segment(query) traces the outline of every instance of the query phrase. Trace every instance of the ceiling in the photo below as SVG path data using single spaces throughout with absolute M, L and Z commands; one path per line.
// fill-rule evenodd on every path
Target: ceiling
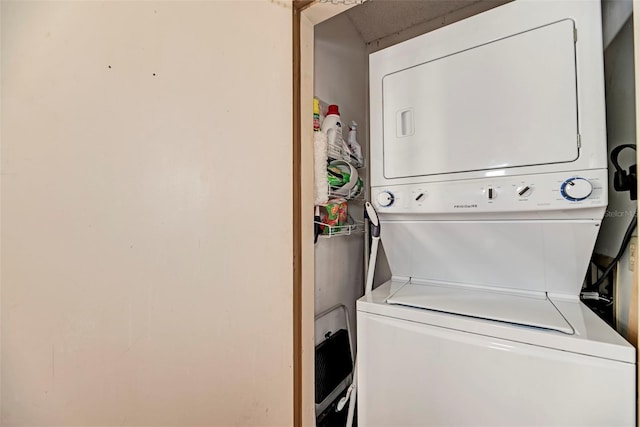
M 368 44 L 396 35 L 404 30 L 416 27 L 426 23 L 431 22 L 430 28 L 425 28 L 426 31 L 468 17 L 497 6 L 506 2 L 506 0 L 370 0 L 345 12 L 364 40 Z

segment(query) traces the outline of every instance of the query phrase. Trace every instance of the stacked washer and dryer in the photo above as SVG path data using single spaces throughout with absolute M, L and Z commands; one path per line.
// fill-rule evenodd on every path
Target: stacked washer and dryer
M 357 302 L 358 374 L 358 421 L 362 426 L 461 425 L 563 425 L 634 425 L 636 406 L 636 350 L 579 301 L 579 294 L 607 204 L 607 153 L 600 1 L 516 1 L 370 55 L 371 169 L 372 199 L 380 217 L 382 242 L 393 277 Z

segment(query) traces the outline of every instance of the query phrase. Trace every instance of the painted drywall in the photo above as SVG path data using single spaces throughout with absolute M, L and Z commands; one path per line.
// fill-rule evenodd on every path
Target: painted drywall
M 634 144 L 636 136 L 635 109 L 635 93 L 633 21 L 629 18 L 604 52 L 605 66 L 605 81 L 607 112 L 607 125 L 608 153 L 621 144 Z M 617 192 L 613 187 L 614 167 L 609 161 L 609 203 L 596 246 L 595 252 L 614 258 L 619 250 L 623 236 L 637 208 L 637 201 L 630 200 L 628 192 Z M 629 250 L 627 249 L 621 258 L 617 274 L 616 320 L 620 333 L 626 336 L 629 319 L 629 315 L 633 285 L 633 272 L 629 267 Z M 636 154 L 633 150 L 627 149 L 622 151 L 619 160 L 620 166 L 626 169 L 635 162 Z M 605 28 L 608 15 L 604 14 Z
M 603 45 L 605 49 L 609 46 L 612 41 L 620 31 L 633 12 L 633 0 L 601 0 L 601 9 L 603 24 Z
M 634 58 L 633 29 L 632 20 L 628 19 L 626 23 L 604 52 L 605 68 L 605 88 L 606 92 L 608 153 L 621 144 L 634 144 L 636 129 L 635 119 L 634 70 Z M 618 252 L 621 240 L 636 209 L 636 201 L 630 200 L 628 192 L 617 192 L 613 187 L 613 179 L 615 171 L 613 164 L 609 160 L 609 203 L 607 213 L 604 219 L 596 247 L 596 253 L 614 257 Z M 627 149 L 621 152 L 619 159 L 620 165 L 628 171 L 628 167 L 635 162 L 635 154 L 633 150 Z
M 633 0 L 633 9 L 635 12 L 632 19 L 633 20 L 634 46 L 640 46 L 640 0 Z M 633 320 L 629 323 L 635 323 L 636 327 L 636 338 L 631 340 L 636 343 L 636 349 L 638 344 L 640 341 L 637 325 L 640 324 L 640 310 L 638 310 L 639 300 L 638 292 L 634 292 L 635 312 L 633 315 L 635 322 Z M 634 65 L 635 73 L 635 91 L 636 99 L 640 99 L 640 61 L 635 61 Z M 636 420 L 640 420 L 640 400 L 637 396 L 636 401 Z M 640 109 L 636 109 L 636 123 L 640 122 Z M 636 291 L 638 286 L 638 269 L 636 266 L 636 273 L 635 277 Z M 640 370 L 638 370 L 636 378 L 636 384 L 640 383 Z M 636 162 L 640 164 L 640 156 L 636 151 Z M 640 201 L 638 205 L 640 206 Z
M 368 60 L 364 42 L 344 13 L 315 26 L 315 47 L 314 90 L 317 97 L 326 102 L 339 105 L 345 138 L 348 130 L 347 124 L 354 120 L 359 124 L 358 131 L 359 142 L 366 148 L 366 140 L 368 133 L 366 127 L 368 79 Z M 355 302 L 363 293 L 363 272 L 364 264 L 363 259 L 364 241 L 362 233 L 349 236 L 334 237 L 330 239 L 320 239 L 315 248 L 315 313 L 320 313 L 337 304 L 344 304 L 349 312 L 352 329 L 352 337 L 355 337 Z M 349 211 L 355 219 L 363 219 L 362 202 L 349 202 Z M 366 176 L 366 167 L 358 172 Z
M 291 11 L 287 2 L 266 1 L 151 2 L 2 2 L 2 184 L 2 371 L 2 426 L 99 426 L 292 425 L 292 219 L 291 158 Z

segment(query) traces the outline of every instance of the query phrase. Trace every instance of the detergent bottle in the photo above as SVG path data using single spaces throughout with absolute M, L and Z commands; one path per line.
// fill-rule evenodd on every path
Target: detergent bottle
M 327 114 L 321 126 L 321 131 L 327 135 L 327 139 L 329 156 L 336 159 L 341 159 L 343 150 L 345 145 L 342 132 L 342 125 L 340 117 L 339 109 L 337 105 L 329 105 Z

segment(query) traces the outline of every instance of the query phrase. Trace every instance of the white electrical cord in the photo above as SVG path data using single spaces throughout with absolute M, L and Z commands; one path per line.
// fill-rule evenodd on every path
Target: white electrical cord
M 370 294 L 373 287 L 374 273 L 377 256 L 378 246 L 380 238 L 380 226 L 379 219 L 375 210 L 369 201 L 365 205 L 366 212 L 370 222 L 373 227 L 372 234 L 372 245 L 367 272 L 364 295 Z M 357 390 L 358 362 L 358 358 L 356 353 L 354 364 L 354 369 L 353 380 L 344 397 L 338 402 L 337 409 L 338 411 L 342 410 L 347 402 L 349 402 L 348 412 L 347 416 L 346 427 L 351 427 L 353 423 Z

